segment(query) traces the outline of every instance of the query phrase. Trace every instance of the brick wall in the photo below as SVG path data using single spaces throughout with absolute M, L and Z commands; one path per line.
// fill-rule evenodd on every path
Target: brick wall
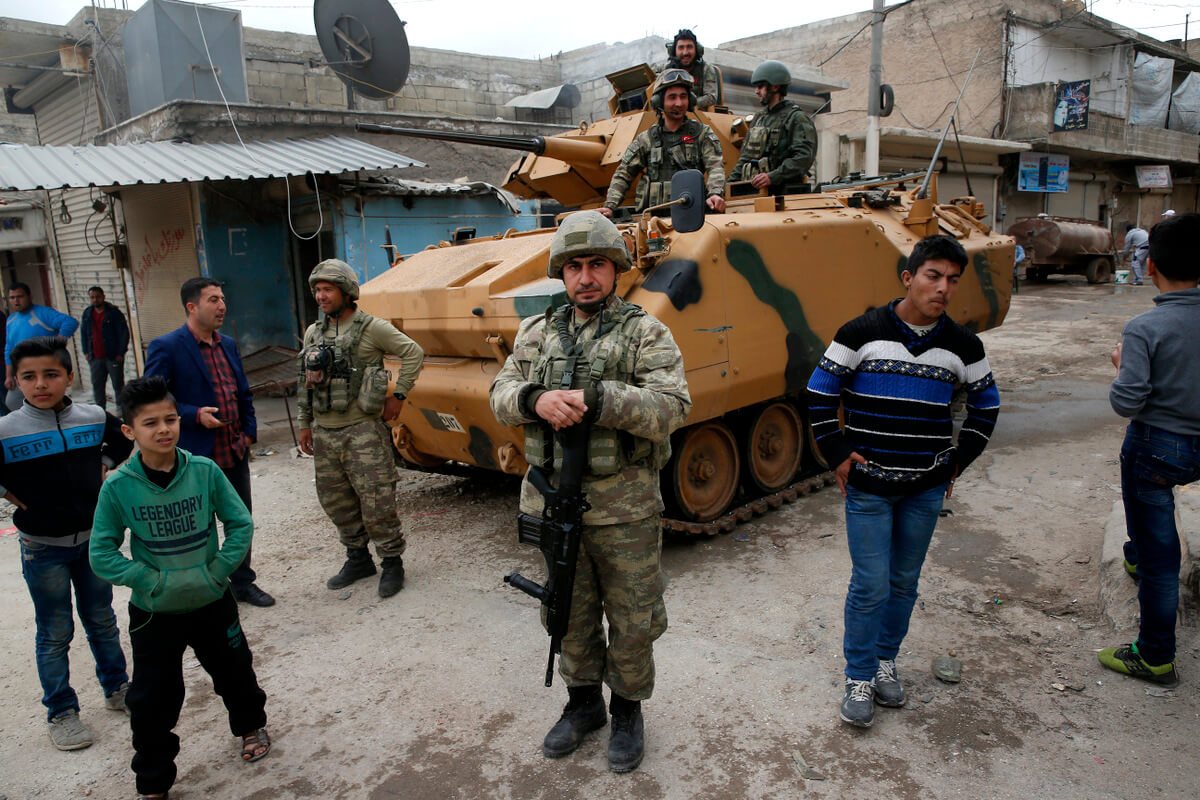
M 894 87 L 896 112 L 883 124 L 924 129 L 941 129 L 978 49 L 983 48 L 960 110 L 961 134 L 992 137 L 1000 120 L 1004 79 L 1004 18 L 1009 8 L 1018 5 L 1022 17 L 1057 20 L 1060 6 L 1055 0 L 1028 0 L 1020 5 L 1001 0 L 925 0 L 900 7 L 888 14 L 883 29 L 883 82 Z M 839 53 L 834 53 L 874 17 L 867 12 L 827 20 L 722 44 L 720 48 L 744 51 L 761 57 L 820 66 L 824 74 L 850 82 L 850 88 L 833 94 L 832 111 L 827 117 L 828 129 L 835 134 L 865 128 L 871 31 L 869 26 Z

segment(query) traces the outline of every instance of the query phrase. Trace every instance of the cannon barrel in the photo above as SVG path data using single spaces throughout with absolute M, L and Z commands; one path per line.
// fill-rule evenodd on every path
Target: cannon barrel
M 593 138 L 586 139 L 570 136 L 545 137 L 541 136 L 505 136 L 449 131 L 434 131 L 360 122 L 355 128 L 362 132 L 408 136 L 419 138 L 530 152 L 540 156 L 544 155 L 574 164 L 588 163 L 598 165 L 606 150 L 606 144 Z

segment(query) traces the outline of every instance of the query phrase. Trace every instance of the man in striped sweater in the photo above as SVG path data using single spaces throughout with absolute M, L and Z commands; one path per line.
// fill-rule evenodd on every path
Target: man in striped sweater
M 985 449 L 998 414 L 998 392 L 980 339 L 944 314 L 969 259 L 963 247 L 952 237 L 941 235 L 925 238 L 915 246 L 901 275 L 907 295 L 844 324 L 826 351 L 808 384 L 810 420 L 822 453 L 831 464 L 846 501 L 846 522 L 852 569 L 844 615 L 845 692 L 839 713 L 843 722 L 863 728 L 873 724 L 874 704 L 900 708 L 907 699 L 894 665 L 917 595 L 918 578 L 945 497 L 950 497 L 955 478 Z M 966 389 L 968 414 L 955 445 L 950 401 L 958 387 Z M 838 406 L 844 406 L 845 429 L 839 427 Z

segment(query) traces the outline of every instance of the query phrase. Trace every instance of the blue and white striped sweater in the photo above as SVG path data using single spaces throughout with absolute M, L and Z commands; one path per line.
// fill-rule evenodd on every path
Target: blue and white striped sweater
M 974 460 L 985 448 L 998 415 L 999 396 L 981 343 L 976 335 L 944 316 L 936 327 L 921 337 L 900 321 L 892 309 L 895 303 L 876 309 L 842 326 L 808 383 L 810 420 L 819 446 L 831 465 L 841 464 L 854 451 L 867 458 L 867 465 L 855 465 L 849 480 L 856 488 L 884 495 L 915 493 L 948 480 Z M 956 389 L 961 386 L 967 391 L 968 414 L 955 447 L 950 405 Z M 838 408 L 844 403 L 845 428 L 839 425 Z

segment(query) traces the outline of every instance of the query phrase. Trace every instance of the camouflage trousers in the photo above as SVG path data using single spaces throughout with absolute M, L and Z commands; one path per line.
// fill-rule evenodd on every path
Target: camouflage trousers
M 322 507 L 338 530 L 341 543 L 348 548 L 364 549 L 373 540 L 378 557 L 400 556 L 405 550 L 405 541 L 397 512 L 395 496 L 397 476 L 391 441 L 385 425 L 380 420 L 369 420 L 339 428 L 326 428 L 314 423 L 313 434 L 316 490 Z
M 656 516 L 633 522 L 601 526 L 584 526 L 577 565 L 568 632 L 563 641 L 559 670 L 568 687 L 606 684 L 616 693 L 630 700 L 640 701 L 651 697 L 654 683 L 653 643 L 667 629 L 667 616 L 663 598 L 664 582 L 660 566 L 661 548 L 661 519 Z M 604 616 L 608 621 L 607 642 L 603 623 Z

